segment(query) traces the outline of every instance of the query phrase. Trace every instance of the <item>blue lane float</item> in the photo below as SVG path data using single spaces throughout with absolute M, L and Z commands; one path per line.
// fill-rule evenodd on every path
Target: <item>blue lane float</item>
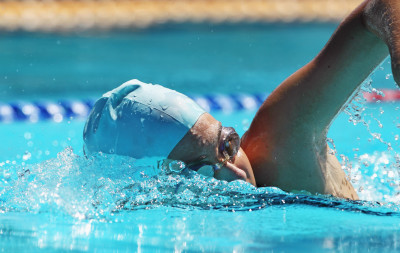
M 24 121 L 33 123 L 45 120 L 60 122 L 67 120 L 80 119 L 86 119 L 96 100 L 97 99 L 88 99 L 84 100 L 71 100 L 49 101 L 17 101 L 9 103 L 0 103 L 0 122 L 6 123 L 20 121 Z M 255 110 L 260 107 L 260 106 L 267 96 L 269 94 L 236 94 L 230 95 L 217 94 L 213 95 L 191 95 L 190 97 L 208 112 L 217 111 L 230 112 L 242 110 Z
M 86 119 L 96 99 L 86 99 L 84 100 L 71 100 L 49 101 L 17 101 L 9 103 L 0 103 L 0 122 L 8 123 L 9 122 L 23 121 L 35 123 L 39 121 L 48 120 L 56 122 L 61 122 L 66 120 L 81 119 Z M 223 94 L 201 95 L 191 95 L 190 97 L 208 112 L 219 111 L 230 113 L 231 112 L 245 110 L 255 110 L 259 108 L 268 95 L 267 93 L 261 93 L 257 94 L 233 94 L 229 95 Z M 382 90 L 384 96 L 379 96 L 375 94 L 365 93 L 364 96 L 367 102 L 388 101 L 400 101 L 400 90 Z

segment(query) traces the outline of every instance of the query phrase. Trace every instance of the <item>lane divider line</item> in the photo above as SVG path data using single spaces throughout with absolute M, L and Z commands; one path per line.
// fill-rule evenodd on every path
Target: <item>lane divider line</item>
M 81 119 L 84 120 L 89 114 L 96 100 L 94 99 L 86 99 L 84 100 L 71 100 L 49 101 L 17 101 L 9 103 L 0 103 L 0 123 L 7 123 L 19 121 L 24 121 L 33 123 L 45 120 L 50 120 L 56 122 L 61 122 L 67 120 Z M 202 95 L 195 95 L 189 96 L 208 112 L 219 111 L 226 112 L 230 112 L 246 110 L 250 111 L 259 108 L 268 95 L 267 93 L 261 93 L 257 94 L 234 94 L 228 95 L 224 94 Z M 389 102 L 400 101 L 400 90 L 382 89 L 383 96 L 375 93 L 363 93 L 364 97 L 368 103 L 385 102 Z

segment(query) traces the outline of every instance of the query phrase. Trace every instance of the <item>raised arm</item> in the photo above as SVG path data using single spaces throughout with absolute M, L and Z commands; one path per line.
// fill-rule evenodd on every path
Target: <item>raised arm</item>
M 252 164 L 257 184 L 278 186 L 285 190 L 304 190 L 356 199 L 356 194 L 350 183 L 346 180 L 345 175 L 335 157 L 327 153 L 326 136 L 329 127 L 332 121 L 354 92 L 366 78 L 387 55 L 388 51 L 385 42 L 389 45 L 390 51 L 394 57 L 394 76 L 399 80 L 396 54 L 400 55 L 400 25 L 396 21 L 400 20 L 399 1 L 377 0 L 375 1 L 365 1 L 342 22 L 326 45 L 314 59 L 283 82 L 269 97 L 263 104 L 253 120 L 249 130 L 243 138 L 242 145 Z

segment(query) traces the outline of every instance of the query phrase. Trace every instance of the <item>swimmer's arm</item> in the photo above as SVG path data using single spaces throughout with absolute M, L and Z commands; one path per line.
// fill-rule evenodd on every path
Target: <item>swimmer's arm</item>
M 366 0 L 342 22 L 326 45 L 314 59 L 283 82 L 271 95 L 271 99 L 267 100 L 264 106 L 285 114 L 283 121 L 294 121 L 299 120 L 308 122 L 310 129 L 314 133 L 315 137 L 325 139 L 326 132 L 332 121 L 354 92 L 368 76 L 382 61 L 390 52 L 392 59 L 393 74 L 398 84 L 400 80 L 400 1 L 396 0 Z M 293 126 L 297 129 L 302 126 Z M 318 136 L 319 132 L 323 135 Z
M 316 57 L 308 64 L 296 72 L 281 84 L 271 95 L 271 99 L 267 100 L 264 107 L 268 107 L 271 110 L 276 110 L 286 115 L 281 121 L 297 122 L 292 128 L 297 129 L 302 127 L 299 122 L 307 122 L 307 127 L 315 138 L 325 139 L 326 132 L 331 122 L 346 103 L 354 92 L 368 76 L 381 62 L 388 54 L 387 47 L 383 41 L 368 29 L 365 23 L 365 11 L 366 7 L 371 1 L 366 1 L 349 15 L 340 25 L 326 45 Z
M 399 76 L 398 66 L 400 51 L 400 37 L 399 12 L 393 11 L 399 6 L 398 1 L 365 1 L 343 21 L 322 50 L 312 61 L 285 80 L 269 97 L 260 108 L 243 140 L 242 145 L 252 164 L 256 180 L 258 185 L 274 185 L 286 190 L 304 190 L 344 197 L 350 197 L 346 193 L 342 195 L 335 193 L 328 188 L 330 178 L 348 183 L 343 174 L 334 172 L 329 175 L 330 169 L 328 150 L 326 144 L 326 134 L 332 121 L 354 92 L 367 77 L 388 54 L 387 43 L 393 58 L 394 74 L 395 78 Z M 376 3 L 392 5 L 390 11 L 390 21 L 379 24 L 379 13 L 383 12 Z M 383 30 L 388 32 L 379 34 Z

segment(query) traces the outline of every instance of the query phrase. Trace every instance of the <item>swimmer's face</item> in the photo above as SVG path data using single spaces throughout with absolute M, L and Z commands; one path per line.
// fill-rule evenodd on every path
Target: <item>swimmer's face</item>
M 231 128 L 223 128 L 220 122 L 216 120 L 208 113 L 204 113 L 190 130 L 171 152 L 168 158 L 185 162 L 189 167 L 198 169 L 204 165 L 211 165 L 217 168 L 214 174 L 215 178 L 229 181 L 237 179 L 247 179 L 246 173 L 251 170 L 251 165 L 244 152 L 240 147 L 240 139 L 236 132 Z

